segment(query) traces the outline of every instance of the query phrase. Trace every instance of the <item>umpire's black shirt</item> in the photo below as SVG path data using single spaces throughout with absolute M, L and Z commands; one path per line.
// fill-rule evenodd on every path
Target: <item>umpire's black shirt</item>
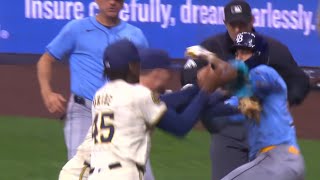
M 257 49 L 260 54 L 260 58 L 263 62 L 263 64 L 269 65 L 275 69 L 283 78 L 287 85 L 288 93 L 288 100 L 291 105 L 300 104 L 304 99 L 308 93 L 310 88 L 309 83 L 309 78 L 298 66 L 287 47 L 285 45 L 274 39 L 269 37 L 256 34 L 257 42 Z M 228 33 L 226 32 L 208 38 L 201 43 L 202 46 L 208 50 L 217 54 L 221 59 L 226 60 L 234 59 L 234 51 L 232 50 L 233 42 Z

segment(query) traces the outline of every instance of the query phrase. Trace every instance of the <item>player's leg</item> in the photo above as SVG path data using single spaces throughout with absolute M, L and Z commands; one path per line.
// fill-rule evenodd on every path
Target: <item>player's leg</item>
M 149 158 L 146 164 L 146 170 L 144 175 L 144 179 L 147 180 L 154 180 L 155 179 L 153 174 L 151 165 L 150 160 Z
M 223 178 L 222 180 L 245 180 L 252 179 L 267 180 L 271 179 L 284 180 L 304 180 L 304 162 L 302 156 L 299 154 L 294 154 L 289 152 L 289 146 L 285 145 L 283 146 L 278 146 L 274 149 L 268 152 L 259 154 L 258 157 L 251 162 L 244 165 L 236 169 Z
M 87 180 L 88 178 L 90 168 L 89 165 L 88 165 L 84 163 L 84 159 L 79 156 L 78 157 L 77 154 L 74 157 L 67 162 L 60 172 L 59 176 L 59 180 L 79 180 L 79 179 L 83 180 Z
M 300 153 L 298 149 L 293 146 L 287 145 L 279 145 L 274 149 L 269 152 L 268 153 L 271 158 L 275 160 L 275 163 L 269 166 L 273 168 L 273 173 L 275 174 L 275 178 L 273 179 L 286 180 L 304 180 L 305 170 L 305 166 L 303 157 Z
M 84 99 L 84 101 L 82 100 L 77 99 L 74 95 L 71 95 L 68 106 L 65 124 L 64 130 L 65 140 L 68 152 L 68 159 L 70 159 L 76 154 L 77 148 L 83 141 L 89 128 L 91 125 L 92 120 L 91 109 L 91 102 L 88 100 Z
M 87 180 L 90 168 L 90 155 L 93 143 L 92 136 L 92 128 L 90 127 L 84 141 L 78 148 L 78 150 L 75 156 L 67 162 L 60 172 L 59 179 L 60 180 L 79 180 L 79 179 L 83 180 Z
M 262 154 L 252 161 L 241 166 L 237 168 L 225 176 L 222 180 L 249 180 L 253 178 L 254 179 L 265 180 L 274 179 L 274 178 L 271 173 L 268 176 L 268 169 L 264 169 L 264 167 L 268 168 L 268 164 L 269 165 L 273 163 L 273 160 L 266 154 Z
M 248 146 L 246 140 L 246 132 L 245 127 L 241 126 L 228 126 L 218 134 L 213 134 L 212 138 L 210 154 L 211 158 L 212 168 L 212 180 L 219 180 L 236 168 L 248 162 Z

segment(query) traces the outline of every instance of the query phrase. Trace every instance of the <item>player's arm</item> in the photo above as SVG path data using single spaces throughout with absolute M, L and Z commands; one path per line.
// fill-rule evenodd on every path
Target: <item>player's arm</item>
M 198 93 L 185 109 L 182 113 L 177 113 L 175 109 L 169 107 L 157 125 L 157 127 L 165 131 L 177 136 L 185 136 L 193 127 L 197 121 L 202 111 L 207 103 L 209 98 L 209 94 L 208 93 L 203 91 L 204 90 L 200 90 Z
M 71 31 L 71 23 L 68 23 L 53 40 L 47 47 L 45 52 L 40 58 L 37 64 L 37 75 L 40 87 L 40 91 L 45 104 L 50 113 L 59 112 L 64 112 L 64 107 L 63 103 L 66 101 L 62 95 L 58 94 L 53 91 L 51 86 L 52 72 L 53 63 L 57 60 L 61 60 L 68 52 L 70 52 L 73 47 L 73 40 L 74 36 Z
M 220 86 L 229 82 L 237 77 L 238 71 L 237 67 L 233 67 L 235 66 L 231 64 L 226 62 L 219 58 L 216 54 L 211 52 L 203 47 L 198 45 L 196 45 L 187 48 L 185 54 L 186 56 L 199 61 L 203 60 L 207 61 L 210 65 L 211 67 L 219 77 L 219 82 L 218 86 Z
M 150 96 L 145 96 L 141 99 L 140 104 L 140 108 L 143 116 L 148 126 L 152 127 L 156 126 L 164 130 L 177 136 L 182 136 L 186 134 L 193 126 L 196 122 L 201 111 L 204 107 L 208 101 L 209 97 L 209 93 L 202 90 L 200 90 L 188 105 L 186 109 L 182 113 L 178 113 L 174 107 L 166 106 L 165 102 L 161 101 L 153 92 Z
M 214 72 L 208 64 L 207 66 L 201 69 L 198 74 L 198 83 L 201 89 L 193 99 L 186 109 L 181 113 L 177 113 L 175 109 L 170 108 L 162 108 L 162 106 L 166 107 L 164 102 L 156 101 L 152 103 L 147 99 L 141 109 L 144 116 L 149 126 L 153 126 L 158 125 L 158 127 L 177 136 L 183 136 L 191 129 L 198 119 L 199 114 L 205 106 L 209 98 L 209 94 L 216 89 L 219 82 L 219 78 Z
M 189 87 L 172 93 L 164 94 L 160 96 L 160 100 L 164 102 L 166 105 L 166 106 L 176 110 L 186 106 L 194 97 L 199 91 L 200 90 L 198 86 L 197 85 L 193 85 Z
M 53 91 L 50 83 L 52 78 L 52 66 L 55 61 L 55 60 L 50 54 L 46 53 L 44 53 L 41 57 L 37 64 L 37 74 L 40 87 L 40 91 L 45 104 L 50 113 L 59 112 L 64 112 L 64 104 L 62 104 L 66 101 L 64 97 L 60 94 L 54 93 Z
M 210 65 L 208 65 L 200 70 L 199 71 L 197 76 L 198 78 L 198 83 L 201 89 L 188 105 L 181 113 L 177 113 L 177 111 L 169 108 L 161 119 L 161 121 L 156 126 L 168 132 L 177 136 L 185 136 L 193 127 L 199 118 L 200 114 L 206 106 L 208 102 L 210 97 L 210 93 L 217 89 L 220 79 L 217 74 L 215 74 Z
M 217 103 L 213 105 L 208 106 L 205 110 L 201 118 L 204 125 L 210 133 L 217 133 L 220 131 L 229 124 L 241 123 L 246 119 L 244 115 L 239 112 L 238 107 L 239 103 L 239 99 L 235 96 L 232 96 L 232 97 L 224 101 L 220 101 Z

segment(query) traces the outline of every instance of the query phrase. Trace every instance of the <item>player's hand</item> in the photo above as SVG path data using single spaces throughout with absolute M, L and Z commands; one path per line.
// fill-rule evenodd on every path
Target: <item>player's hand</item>
M 44 103 L 50 113 L 56 113 L 56 112 L 60 113 L 64 113 L 65 111 L 65 107 L 66 99 L 60 94 L 53 92 L 46 92 L 48 93 L 44 93 L 43 96 Z
M 218 58 L 215 53 L 213 53 L 202 47 L 198 45 L 194 46 L 192 46 L 187 48 L 185 54 L 185 56 L 191 58 L 195 60 L 200 59 L 204 59 L 212 63 L 216 63 L 214 62 L 218 60 Z

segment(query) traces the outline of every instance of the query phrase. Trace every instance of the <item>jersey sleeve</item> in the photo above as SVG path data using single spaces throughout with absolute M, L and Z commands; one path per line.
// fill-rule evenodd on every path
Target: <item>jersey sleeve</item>
M 166 104 L 161 101 L 160 102 L 159 96 L 154 93 L 151 92 L 151 93 L 143 95 L 139 104 L 142 114 L 145 120 L 148 125 L 152 126 L 156 125 L 167 110 Z
M 55 58 L 55 59 L 60 60 L 65 56 L 70 54 L 70 53 L 74 47 L 75 41 L 75 33 L 73 29 L 74 25 L 74 21 L 71 21 L 64 26 L 56 37 L 47 45 L 46 50 L 49 54 Z
M 253 93 L 257 95 L 264 95 L 268 94 L 272 92 L 275 92 L 283 90 L 284 88 L 280 81 L 280 76 L 273 68 L 263 65 L 264 66 L 259 66 L 251 70 L 249 74 L 249 80 L 252 87 Z

